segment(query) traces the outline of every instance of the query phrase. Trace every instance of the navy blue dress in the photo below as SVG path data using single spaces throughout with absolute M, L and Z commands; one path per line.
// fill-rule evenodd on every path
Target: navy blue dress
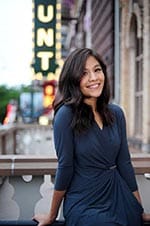
M 66 190 L 63 209 L 66 222 L 66 226 L 141 226 L 141 215 L 143 211 L 142 207 L 138 202 L 132 192 L 137 190 L 137 185 L 129 154 L 126 136 L 126 128 L 124 114 L 120 107 L 116 105 L 109 105 L 109 107 L 114 114 L 115 118 L 114 123 L 110 126 L 105 126 L 101 130 L 95 121 L 92 127 L 88 130 L 80 135 L 75 135 L 70 125 L 73 115 L 71 107 L 63 105 L 57 112 L 54 121 L 54 138 L 56 151 L 58 158 L 58 167 L 55 182 L 55 190 Z

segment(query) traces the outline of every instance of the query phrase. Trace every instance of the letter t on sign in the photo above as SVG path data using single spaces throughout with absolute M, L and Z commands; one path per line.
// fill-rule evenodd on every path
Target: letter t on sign
M 45 71 L 49 69 L 49 59 L 53 57 L 54 53 L 53 55 L 53 52 L 43 52 L 45 51 L 41 52 L 43 51 L 37 53 L 37 57 L 41 58 L 41 66 L 42 70 L 46 70 Z

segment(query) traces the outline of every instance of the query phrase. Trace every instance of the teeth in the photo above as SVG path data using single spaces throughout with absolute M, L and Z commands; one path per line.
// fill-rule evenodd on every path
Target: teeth
M 96 88 L 100 85 L 98 84 L 93 84 L 95 85 L 88 86 L 88 88 Z

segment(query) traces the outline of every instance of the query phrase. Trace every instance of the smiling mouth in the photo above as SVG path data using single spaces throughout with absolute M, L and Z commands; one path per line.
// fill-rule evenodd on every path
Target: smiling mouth
M 95 83 L 97 84 L 88 85 L 87 88 L 89 89 L 93 89 L 97 88 L 102 84 L 99 83 Z

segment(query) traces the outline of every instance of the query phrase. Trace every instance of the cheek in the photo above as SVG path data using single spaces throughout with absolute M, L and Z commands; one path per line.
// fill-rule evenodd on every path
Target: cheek
M 104 74 L 101 74 L 100 78 L 99 78 L 103 87 L 104 87 L 105 82 L 105 78 Z
M 80 90 L 83 95 L 84 93 L 84 87 L 82 83 L 80 83 Z
M 84 89 L 86 82 L 84 78 L 82 78 L 80 82 L 80 88 L 81 92 L 85 90 Z
M 105 77 L 103 73 L 100 75 L 100 81 L 101 79 L 104 83 L 105 80 Z

